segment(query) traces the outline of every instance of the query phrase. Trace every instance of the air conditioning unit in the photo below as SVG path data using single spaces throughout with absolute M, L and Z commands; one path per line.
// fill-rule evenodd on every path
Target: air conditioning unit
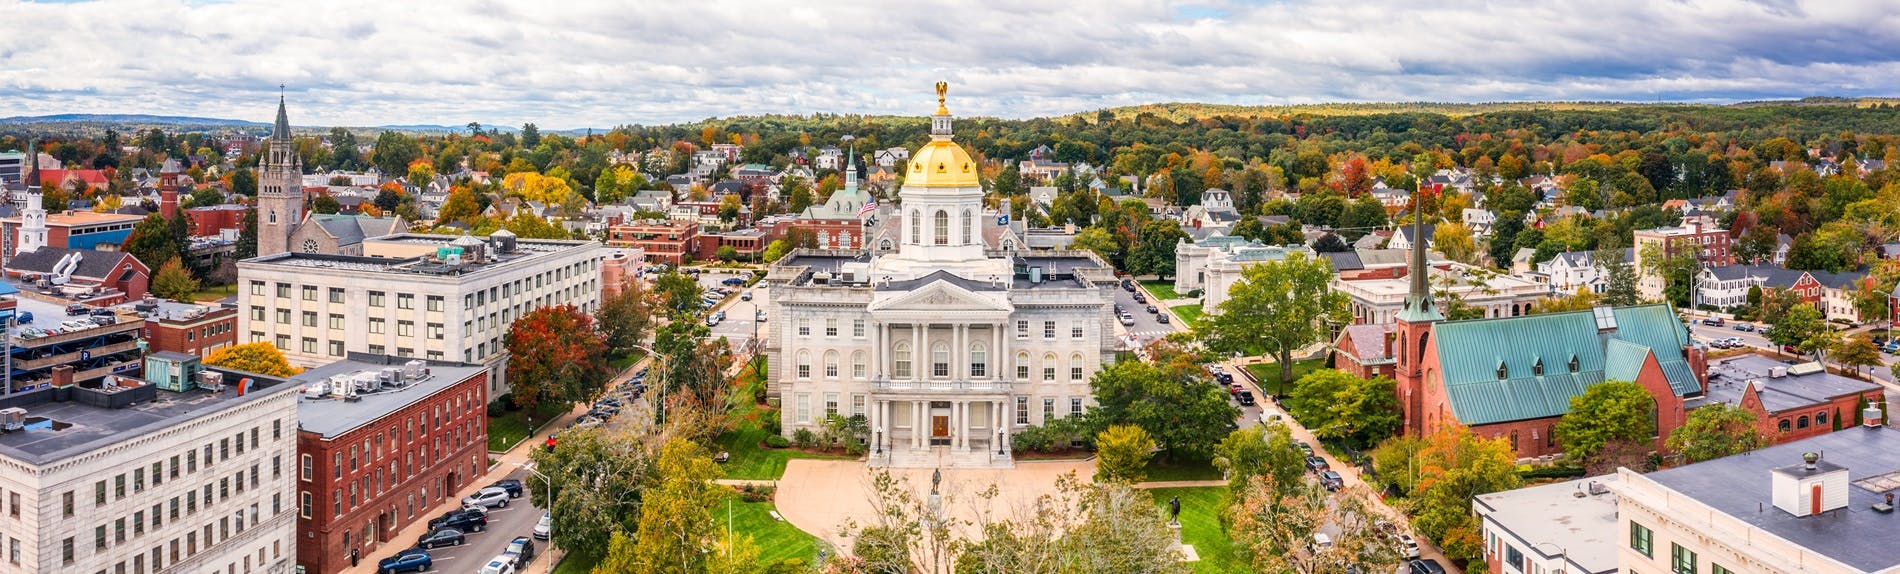
M 23 408 L 11 407 L 10 408 L 0 409 L 0 431 L 7 432 L 13 432 L 23 430 L 26 412 Z
M 198 383 L 199 388 L 215 392 L 220 392 L 223 388 L 223 373 L 212 371 L 201 371 Z

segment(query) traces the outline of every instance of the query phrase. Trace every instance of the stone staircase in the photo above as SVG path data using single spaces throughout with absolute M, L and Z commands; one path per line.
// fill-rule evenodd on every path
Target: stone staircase
M 1012 468 L 1014 464 L 1013 458 L 982 449 L 958 451 L 946 446 L 936 446 L 921 450 L 913 450 L 906 448 L 900 448 L 888 451 L 882 456 L 869 459 L 868 464 L 874 467 L 903 468 L 934 468 L 943 467 L 966 468 Z

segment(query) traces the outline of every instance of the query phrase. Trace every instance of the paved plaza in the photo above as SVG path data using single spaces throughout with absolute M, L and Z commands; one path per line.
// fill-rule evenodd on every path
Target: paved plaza
M 842 461 L 794 459 L 789 462 L 784 475 L 778 482 L 776 506 L 786 520 L 803 531 L 818 536 L 836 548 L 850 549 L 849 541 L 840 531 L 849 518 L 861 526 L 875 514 L 872 501 L 872 469 L 860 461 Z M 995 519 L 1012 519 L 1026 516 L 1036 497 L 1057 492 L 1056 483 L 1061 475 L 1072 472 L 1085 483 L 1095 472 L 1094 460 L 1082 461 L 1018 461 L 1014 469 L 942 469 L 943 511 L 962 525 L 958 535 L 972 537 L 979 536 L 969 525 L 986 512 Z M 933 468 L 888 469 L 896 477 L 908 483 L 912 492 L 922 501 L 929 492 Z M 976 495 L 992 485 L 998 486 L 999 495 L 987 502 Z

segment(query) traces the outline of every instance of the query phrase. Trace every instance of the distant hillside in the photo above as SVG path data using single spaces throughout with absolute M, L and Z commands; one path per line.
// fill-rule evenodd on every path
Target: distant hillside
M 1508 111 L 1610 111 L 1633 108 L 1654 107 L 1689 108 L 1756 107 L 1866 107 L 1877 104 L 1900 104 L 1900 98 L 1864 98 L 1810 97 L 1797 100 L 1769 100 L 1740 102 L 1726 105 L 1670 102 L 1562 101 L 1464 103 L 1420 102 L 1368 103 L 1337 103 L 1290 105 L 1238 105 L 1173 102 L 1111 108 L 1106 110 L 1119 119 L 1130 119 L 1145 112 L 1176 122 L 1214 116 L 1265 117 L 1298 116 L 1362 116 L 1386 114 L 1421 113 L 1458 117 Z M 1094 117 L 1098 112 L 1081 112 L 1071 116 Z
M 0 118 L 0 124 L 80 123 L 103 123 L 149 125 L 245 126 L 269 126 L 267 123 L 227 119 L 180 116 L 164 116 L 140 114 L 56 114 L 40 116 L 16 116 Z

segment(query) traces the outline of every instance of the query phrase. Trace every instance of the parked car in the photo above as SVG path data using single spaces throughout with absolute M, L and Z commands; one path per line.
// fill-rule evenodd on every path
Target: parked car
M 1722 326 L 1726 323 L 1723 319 L 1716 317 L 1711 317 L 1703 320 L 1703 324 L 1710 326 L 1714 326 L 1718 327 Z
M 743 286 L 747 281 L 741 277 L 729 277 L 721 281 L 721 285 L 736 286 Z
M 505 490 L 510 498 L 518 498 L 524 494 L 524 486 L 521 480 L 517 479 L 508 478 L 496 481 L 487 488 L 500 488 Z M 613 399 L 606 399 L 613 402 L 617 407 L 618 401 Z
M 544 540 L 548 540 L 551 535 L 551 514 L 548 512 L 544 512 L 543 516 L 538 520 L 532 531 L 532 536 L 537 539 Z
M 1736 331 L 1751 332 L 1755 330 L 1754 325 L 1749 323 L 1738 322 L 1731 327 Z
M 1147 300 L 1145 296 L 1140 292 L 1133 292 L 1133 299 L 1138 303 L 1142 304 L 1146 304 Z
M 442 528 L 449 528 L 464 532 L 480 532 L 486 529 L 487 517 L 483 513 L 467 511 L 458 509 L 450 512 L 430 521 L 428 525 L 431 529 Z
M 742 301 L 750 301 L 754 298 L 751 291 L 747 291 L 742 293 L 740 297 Z
M 33 312 L 23 311 L 16 316 L 16 321 L 19 323 L 32 323 L 34 320 L 34 316 Z
M 1276 411 L 1268 409 L 1263 409 L 1259 415 L 1258 419 L 1261 424 L 1272 424 L 1281 422 L 1283 419 L 1283 415 Z
M 421 548 L 412 548 L 403 551 L 394 556 L 380 560 L 377 568 L 378 574 L 391 574 L 408 571 L 426 571 L 432 567 L 432 558 L 428 550 Z
M 1121 283 L 1122 289 L 1131 293 L 1136 292 L 1136 288 L 1134 283 L 1130 280 L 1124 279 Z
M 1243 390 L 1244 390 L 1242 386 L 1237 384 L 1231 384 L 1227 385 L 1230 395 L 1236 396 Z
M 1321 457 L 1309 455 L 1305 459 L 1305 464 L 1308 470 L 1317 473 L 1329 469 L 1329 464 Z
M 527 536 L 518 536 L 511 541 L 504 551 L 504 555 L 512 555 L 516 557 L 515 565 L 518 569 L 525 566 L 536 557 L 536 549 L 533 540 Z
M 515 574 L 516 570 L 513 558 L 505 554 L 494 557 L 481 568 L 480 574 Z
M 1120 315 L 1119 322 L 1124 326 L 1133 326 L 1135 322 L 1134 318 L 1130 315 L 1125 313 Z
M 460 529 L 449 527 L 433 528 L 418 539 L 417 547 L 426 549 L 444 546 L 459 546 L 466 542 L 464 533 Z
M 1147 313 L 1155 314 L 1159 312 L 1159 309 L 1154 305 L 1146 305 L 1144 309 Z
M 1170 319 L 1168 314 L 1162 313 L 1156 313 L 1156 319 L 1159 324 L 1170 324 Z
M 1343 477 L 1335 471 L 1329 470 L 1325 470 L 1319 473 L 1320 484 L 1329 491 L 1335 492 L 1343 488 Z
M 1411 574 L 1445 574 L 1446 570 L 1435 559 L 1423 559 L 1412 561 L 1408 564 Z
M 1399 549 L 1402 558 L 1409 559 L 1416 559 L 1420 557 L 1420 547 L 1414 538 L 1407 534 L 1400 533 L 1394 536 L 1394 540 Z
M 1309 457 L 1313 456 L 1314 452 L 1311 446 L 1301 441 L 1294 441 L 1294 446 L 1302 451 L 1304 455 Z
M 1333 544 L 1333 540 L 1328 534 L 1321 532 L 1317 532 L 1312 535 L 1312 539 L 1310 545 L 1310 549 L 1317 551 L 1331 548 Z
M 1248 390 L 1242 390 L 1237 395 L 1237 400 L 1240 405 L 1245 406 L 1254 406 L 1256 402 L 1254 395 Z
M 74 304 L 66 306 L 66 314 L 70 316 L 79 315 L 87 315 L 89 312 L 89 307 L 78 304 Z

